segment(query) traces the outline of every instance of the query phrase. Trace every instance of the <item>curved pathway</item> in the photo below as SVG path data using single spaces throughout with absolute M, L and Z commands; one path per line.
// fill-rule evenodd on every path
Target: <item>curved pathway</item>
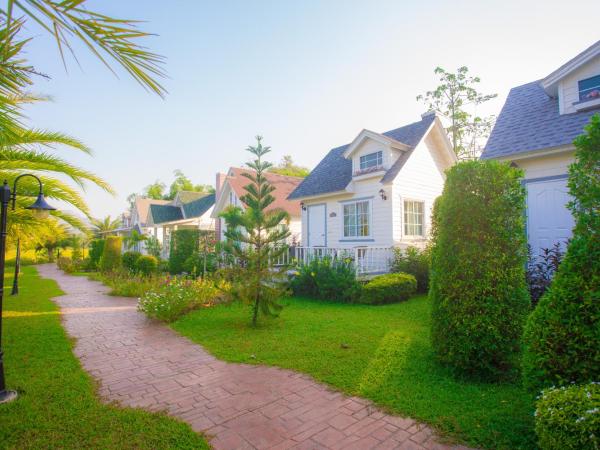
M 76 338 L 75 351 L 83 366 L 100 384 L 99 393 L 104 399 L 132 407 L 139 407 L 154 411 L 164 411 L 189 423 L 194 430 L 205 433 L 214 449 L 441 449 L 458 448 L 439 444 L 430 429 L 410 419 L 387 415 L 365 400 L 333 391 L 308 376 L 277 368 L 221 362 L 209 354 L 200 346 L 177 334 L 168 327 L 149 320 L 136 310 L 136 299 L 108 296 L 108 288 L 87 278 L 66 275 L 53 265 L 38 266 L 40 275 L 56 280 L 66 295 L 53 299 L 61 308 L 64 325 L 69 335 Z

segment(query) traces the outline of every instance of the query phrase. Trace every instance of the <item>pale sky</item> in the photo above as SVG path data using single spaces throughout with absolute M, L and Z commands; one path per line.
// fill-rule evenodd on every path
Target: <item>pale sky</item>
M 105 178 L 118 192 L 117 198 L 90 187 L 85 194 L 94 216 L 117 215 L 126 208 L 126 197 L 158 179 L 170 184 L 173 170 L 181 169 L 196 183 L 214 183 L 215 173 L 247 161 L 245 149 L 259 133 L 273 149 L 269 159 L 276 162 L 289 153 L 297 163 L 313 168 L 330 148 L 350 142 L 364 127 L 380 133 L 418 120 L 425 109 L 414 97 L 437 86 L 433 70 L 438 65 L 452 71 L 463 64 L 482 79 L 481 91 L 500 95 L 486 106 L 485 113 L 498 113 L 510 88 L 545 76 L 600 38 L 597 0 L 546 1 L 504 0 L 402 2 L 398 1 L 217 1 L 100 0 L 89 3 L 101 11 L 115 16 L 145 20 L 143 28 L 158 35 L 147 40 L 146 45 L 167 57 L 166 69 L 170 77 L 163 82 L 169 92 L 165 100 L 147 92 L 121 72 L 117 78 L 82 49 L 77 53 L 81 67 L 69 60 L 67 73 L 50 38 L 32 24 L 29 29 L 35 40 L 27 47 L 28 57 L 38 70 L 51 76 L 50 80 L 39 80 L 33 90 L 53 97 L 53 102 L 32 106 L 27 110 L 32 126 L 66 132 L 82 140 L 96 152 L 92 158 L 61 149 L 57 153 Z

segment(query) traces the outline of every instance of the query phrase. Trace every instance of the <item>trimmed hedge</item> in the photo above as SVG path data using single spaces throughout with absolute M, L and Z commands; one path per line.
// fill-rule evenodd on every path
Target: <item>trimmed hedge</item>
M 140 252 L 136 251 L 128 251 L 122 254 L 122 263 L 124 268 L 134 273 L 137 269 L 136 266 L 138 260 L 142 256 Z
M 101 271 L 106 272 L 111 272 L 116 270 L 121 267 L 121 258 L 122 238 L 118 236 L 108 236 L 105 241 L 103 252 L 100 262 L 100 267 Z
M 520 360 L 520 341 L 526 316 L 531 306 L 525 280 L 527 253 L 524 219 L 525 193 L 521 183 L 522 171 L 496 161 L 469 161 L 460 163 L 449 169 L 443 193 L 434 206 L 432 260 L 430 287 L 430 298 L 432 302 L 432 344 L 438 360 L 458 373 L 480 379 L 495 380 L 514 376 Z
M 198 250 L 199 244 L 199 230 L 195 229 L 184 229 L 174 231 L 171 237 L 171 241 L 169 261 L 169 271 L 173 274 L 181 274 L 185 269 L 185 262 L 192 254 Z
M 384 304 L 398 302 L 406 300 L 416 292 L 417 288 L 417 279 L 412 275 L 404 273 L 392 273 L 378 276 L 374 278 L 363 286 L 361 294 L 359 298 L 359 302 L 365 304 Z
M 600 135 L 600 115 L 594 115 L 586 129 L 586 133 L 575 140 L 576 160 L 569 168 L 569 190 L 573 199 L 568 205 L 575 219 L 576 224 L 564 258 L 549 288 L 529 318 L 524 335 L 523 377 L 525 386 L 534 392 L 551 385 L 560 385 L 574 382 L 578 384 L 600 380 L 600 213 Z
M 157 272 L 158 266 L 158 259 L 151 255 L 142 255 L 136 260 L 135 270 L 141 274 L 141 275 L 148 276 L 152 274 Z
M 104 249 L 105 243 L 105 239 L 95 239 L 91 241 L 89 249 L 89 256 L 91 263 L 91 265 L 95 268 L 99 267 L 100 262 Z
M 535 428 L 539 441 L 540 448 L 544 450 L 597 450 L 600 445 L 600 383 L 591 383 L 584 385 L 576 385 L 559 388 L 553 388 L 543 391 L 536 404 L 535 421 Z

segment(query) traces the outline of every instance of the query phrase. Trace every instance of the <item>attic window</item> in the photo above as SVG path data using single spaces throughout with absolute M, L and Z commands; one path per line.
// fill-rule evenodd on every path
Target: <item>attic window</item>
M 360 157 L 360 171 L 362 171 L 383 166 L 383 154 L 382 150 L 377 152 L 371 153 Z
M 586 101 L 600 99 L 600 75 L 595 76 L 578 82 L 579 92 L 579 101 Z

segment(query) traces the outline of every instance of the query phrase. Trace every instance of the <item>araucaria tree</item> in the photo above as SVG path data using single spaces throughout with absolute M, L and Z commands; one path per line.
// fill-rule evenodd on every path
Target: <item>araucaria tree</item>
M 447 129 L 454 150 L 459 159 L 475 159 L 479 156 L 482 145 L 487 139 L 493 126 L 494 116 L 482 117 L 477 114 L 477 107 L 483 103 L 495 98 L 498 94 L 482 94 L 477 90 L 477 86 L 480 82 L 480 78 L 468 75 L 468 69 L 465 65 L 457 69 L 456 73 L 449 72 L 438 66 L 434 73 L 440 77 L 440 83 L 433 91 L 429 91 L 422 95 L 417 96 L 417 100 L 425 103 L 430 110 L 434 110 L 447 119 L 449 123 Z
M 537 391 L 548 386 L 600 381 L 600 115 L 595 114 L 586 128 L 586 132 L 575 140 L 576 151 L 575 155 L 576 161 L 570 166 L 568 185 L 572 200 L 568 205 L 575 219 L 575 227 L 564 258 L 550 286 L 529 318 L 525 329 L 524 344 L 523 372 L 525 385 L 532 391 Z
M 256 158 L 246 164 L 250 170 L 243 174 L 250 182 L 245 187 L 246 194 L 240 198 L 244 205 L 243 209 L 239 207 L 231 207 L 221 214 L 226 224 L 224 249 L 235 261 L 236 266 L 233 287 L 234 296 L 252 306 L 252 324 L 256 325 L 259 312 L 266 316 L 276 316 L 282 308 L 278 301 L 284 294 L 286 290 L 285 275 L 273 263 L 287 251 L 285 243 L 290 234 L 288 226 L 289 216 L 286 211 L 270 207 L 275 199 L 272 194 L 275 188 L 270 184 L 265 175 L 272 165 L 262 159 L 270 151 L 270 147 L 262 146 L 262 137 L 257 136 L 257 145 L 248 147 L 248 151 Z
M 438 360 L 461 374 L 481 379 L 495 380 L 514 376 L 520 361 L 520 341 L 530 302 L 525 282 L 525 266 L 527 253 L 524 224 L 524 189 L 521 184 L 522 171 L 500 162 L 467 161 L 457 164 L 448 171 L 445 187 L 434 208 L 434 215 L 430 297 L 432 301 L 432 343 Z

